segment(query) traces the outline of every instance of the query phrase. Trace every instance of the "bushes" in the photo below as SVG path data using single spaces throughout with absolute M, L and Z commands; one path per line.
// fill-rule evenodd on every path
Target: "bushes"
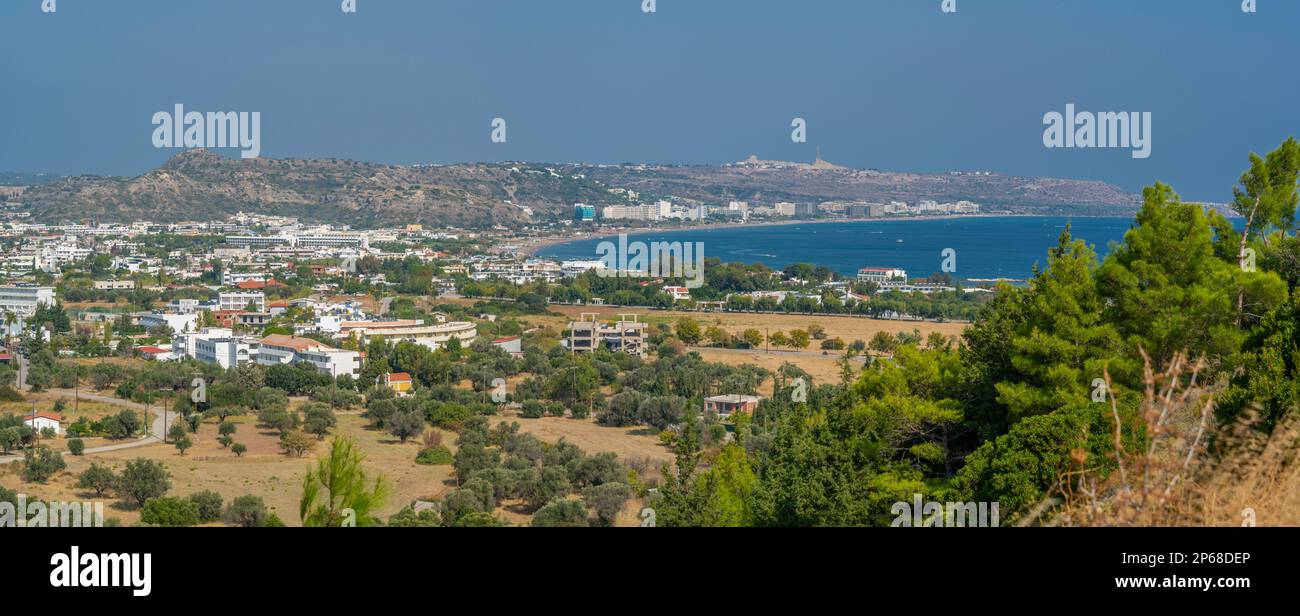
M 624 483 L 605 483 L 600 485 L 587 488 L 583 493 L 585 499 L 595 508 L 597 519 L 601 525 L 612 526 L 632 493 L 630 488 Z
M 232 500 L 222 516 L 223 520 L 229 524 L 242 527 L 253 527 L 266 526 L 270 516 L 262 498 L 254 495 L 245 495 Z
M 221 495 L 213 491 L 208 490 L 194 493 L 189 496 L 189 500 L 196 506 L 199 522 L 210 522 L 215 521 L 221 518 L 223 503 Z
M 589 526 L 587 519 L 587 509 L 582 500 L 569 500 L 561 497 L 553 500 L 538 510 L 534 516 L 532 522 L 532 527 L 584 527 Z
M 166 527 L 180 527 L 196 525 L 199 521 L 199 510 L 197 505 L 190 500 L 173 497 L 158 497 L 147 499 L 143 506 L 141 517 L 143 523 Z
M 75 456 L 80 456 L 84 454 L 85 446 L 84 441 L 79 438 L 72 438 L 67 442 L 68 449 L 71 454 Z
M 426 508 L 419 511 L 415 511 L 412 506 L 407 506 L 391 517 L 388 521 L 388 526 L 393 527 L 438 527 L 442 526 L 442 519 L 440 515 L 432 509 Z
M 25 454 L 25 464 L 22 475 L 24 481 L 38 483 L 45 483 L 55 474 L 66 469 L 66 463 L 60 453 L 52 451 L 48 447 L 42 446 L 35 452 L 28 450 Z
M 521 406 L 520 417 L 533 419 L 542 417 L 545 411 L 545 407 L 543 403 L 537 400 L 530 400 L 523 401 Z
M 426 465 L 449 465 L 453 463 L 454 457 L 448 448 L 441 445 L 433 447 L 426 447 L 420 451 L 415 460 L 417 464 Z

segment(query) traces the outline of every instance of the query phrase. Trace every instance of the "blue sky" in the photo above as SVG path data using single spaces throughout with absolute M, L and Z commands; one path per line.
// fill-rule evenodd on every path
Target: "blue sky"
M 1265 151 L 1300 130 L 1300 84 L 1293 61 L 1300 56 L 1300 1 L 1260 0 L 1258 14 L 1242 14 L 1239 0 L 958 0 L 957 14 L 941 14 L 939 0 L 658 0 L 657 14 L 643 14 L 638 0 L 358 0 L 358 13 L 345 16 L 336 0 L 58 0 L 58 13 L 42 14 L 41 0 L 0 0 L 0 170 L 137 175 L 177 153 L 152 147 L 150 116 L 180 102 L 193 111 L 261 111 L 263 157 L 342 157 L 392 163 L 504 160 L 616 162 L 725 163 L 749 156 L 809 161 L 820 146 L 824 158 L 849 166 L 920 172 L 974 170 L 1106 180 L 1134 191 L 1156 180 L 1168 181 L 1187 198 L 1226 201 L 1250 151 Z M 1048 150 L 1042 146 L 1042 116 L 1069 103 L 1090 111 L 1150 111 L 1155 119 L 1153 156 L 1138 161 L 1122 150 Z M 494 116 L 509 121 L 509 143 L 492 144 L 489 137 Z M 808 144 L 790 142 L 792 118 L 808 119 Z

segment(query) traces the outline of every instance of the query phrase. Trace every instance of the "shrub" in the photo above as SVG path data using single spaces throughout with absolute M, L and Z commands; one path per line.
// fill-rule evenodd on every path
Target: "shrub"
M 84 454 L 85 446 L 84 441 L 79 438 L 72 438 L 67 442 L 68 449 L 71 454 L 76 456 L 80 456 Z
M 421 450 L 416 458 L 416 463 L 423 465 L 449 465 L 453 463 L 454 457 L 448 448 L 444 446 L 439 445 L 432 447 L 427 447 Z
M 198 518 L 200 522 L 211 522 L 220 519 L 222 513 L 223 501 L 221 495 L 213 491 L 207 490 L 190 494 L 189 500 L 195 504 L 198 514 Z
M 522 404 L 520 412 L 521 417 L 528 418 L 541 418 L 545 412 L 545 407 L 542 402 L 535 400 L 525 400 Z
M 111 468 L 97 463 L 92 463 L 90 467 L 79 475 L 76 487 L 82 489 L 93 490 L 98 497 L 117 487 L 118 478 Z
M 140 519 L 144 523 L 167 527 L 176 527 L 193 526 L 199 522 L 199 510 L 197 505 L 190 500 L 173 497 L 157 497 L 149 499 L 144 503 Z
M 533 517 L 532 526 L 537 527 L 584 527 L 589 526 L 587 519 L 587 509 L 582 500 L 569 500 L 562 497 L 558 497 L 539 509 Z
M 134 502 L 139 506 L 143 506 L 147 500 L 163 496 L 171 488 L 170 475 L 166 469 L 161 463 L 144 458 L 138 458 L 128 462 L 122 474 L 117 486 L 119 492 L 122 497 Z
M 247 495 L 234 498 L 221 518 L 229 524 L 244 527 L 256 527 L 264 525 L 268 516 L 268 511 L 262 498 L 254 495 Z
M 28 450 L 25 454 L 25 464 L 22 475 L 23 479 L 28 482 L 45 483 L 55 474 L 66 469 L 66 463 L 60 453 L 52 451 L 48 447 L 42 446 L 35 452 Z

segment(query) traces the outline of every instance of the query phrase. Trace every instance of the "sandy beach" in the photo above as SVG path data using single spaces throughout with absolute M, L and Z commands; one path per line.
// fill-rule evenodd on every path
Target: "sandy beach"
M 696 225 L 676 225 L 649 227 L 604 227 L 597 231 L 537 238 L 520 243 L 518 247 L 521 254 L 534 255 L 545 247 L 576 241 L 614 237 L 624 234 L 632 235 L 687 231 L 704 231 L 714 229 L 765 227 L 812 224 L 867 222 L 942 220 L 949 219 L 1023 217 L 1032 215 L 1002 214 L 973 214 L 969 215 L 949 215 L 888 218 L 839 218 L 808 220 L 785 220 L 744 223 L 731 222 Z

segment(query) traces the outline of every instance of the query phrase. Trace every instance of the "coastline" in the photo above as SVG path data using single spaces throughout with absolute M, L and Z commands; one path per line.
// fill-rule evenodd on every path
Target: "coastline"
M 799 220 L 752 222 L 718 222 L 714 224 L 659 227 L 611 227 L 590 233 L 570 235 L 557 235 L 547 238 L 539 238 L 520 243 L 519 250 L 520 255 L 537 256 L 537 252 L 549 247 L 572 242 L 582 242 L 589 239 L 615 238 L 621 235 L 644 235 L 658 233 L 679 233 L 679 231 L 706 231 L 712 229 L 738 229 L 748 227 L 803 225 L 826 225 L 835 222 L 893 222 L 955 220 L 953 218 L 1035 218 L 1038 214 L 943 214 L 943 216 L 911 216 L 903 218 L 818 218 L 818 220 Z M 1092 218 L 1081 215 L 1080 218 Z
M 622 234 L 633 235 L 642 235 L 666 232 L 699 231 L 719 229 L 766 227 L 813 224 L 869 222 L 896 222 L 994 218 L 1035 218 L 1048 216 L 1036 214 L 968 214 L 964 215 L 947 215 L 917 216 L 890 218 L 839 218 L 804 220 L 784 220 L 749 223 L 728 222 L 699 225 L 680 225 L 649 227 L 611 227 L 588 233 L 545 237 L 522 242 L 518 245 L 517 254 L 536 256 L 539 251 L 552 246 L 574 242 L 616 237 Z M 1118 216 L 1073 216 L 1077 218 L 1123 218 Z

